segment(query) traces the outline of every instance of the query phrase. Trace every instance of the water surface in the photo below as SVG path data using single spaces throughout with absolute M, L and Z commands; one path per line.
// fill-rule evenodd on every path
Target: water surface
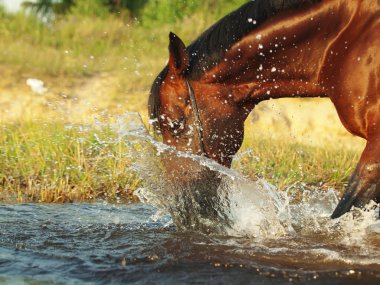
M 121 205 L 91 204 L 52 205 L 22 204 L 21 205 L 0 205 L 0 284 L 101 284 L 118 283 L 141 284 L 275 284 L 288 284 L 295 282 L 314 284 L 351 284 L 375 284 L 380 276 L 379 255 L 373 260 L 371 252 L 366 252 L 365 248 L 337 245 L 322 238 L 320 242 L 311 236 L 309 241 L 304 237 L 259 243 L 248 237 L 239 237 L 208 235 L 192 232 L 177 232 L 169 217 L 155 218 L 156 208 L 142 204 Z M 347 256 L 356 255 L 357 251 L 362 254 L 354 260 L 346 260 Z

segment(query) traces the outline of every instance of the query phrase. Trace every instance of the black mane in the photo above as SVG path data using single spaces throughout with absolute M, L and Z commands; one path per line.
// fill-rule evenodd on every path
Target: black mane
M 187 48 L 190 59 L 190 65 L 185 75 L 190 79 L 197 80 L 206 71 L 218 64 L 223 57 L 225 52 L 235 43 L 239 41 L 247 34 L 261 25 L 268 19 L 283 11 L 290 9 L 296 9 L 309 4 L 314 4 L 322 0 L 251 0 L 239 8 L 221 19 L 207 30 L 191 44 Z M 153 84 L 150 95 L 149 102 L 149 115 L 151 119 L 157 119 L 160 113 L 160 101 L 158 91 L 161 84 L 167 73 L 169 68 L 165 67 Z
M 220 20 L 208 29 L 197 39 L 191 44 L 187 48 L 190 58 L 190 64 L 187 76 L 192 79 L 197 79 L 207 70 L 218 64 L 223 57 L 224 53 L 235 43 L 241 40 L 247 34 L 261 25 L 268 19 L 285 10 L 299 8 L 306 4 L 314 4 L 322 0 L 252 0 L 242 6 L 238 9 L 227 15 Z

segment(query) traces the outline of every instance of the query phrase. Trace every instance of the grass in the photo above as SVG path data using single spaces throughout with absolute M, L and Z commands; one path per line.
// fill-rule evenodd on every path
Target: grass
M 107 200 L 113 202 L 134 200 L 133 191 L 140 187 L 141 182 L 130 167 L 133 161 L 129 155 L 130 150 L 127 145 L 119 140 L 112 126 L 118 116 L 127 111 L 139 111 L 146 123 L 147 119 L 146 109 L 147 95 L 151 83 L 167 59 L 167 34 L 171 30 L 177 33 L 188 43 L 203 31 L 205 27 L 214 22 L 217 14 L 199 12 L 173 23 L 147 26 L 134 22 L 124 22 L 119 18 L 112 15 L 97 18 L 85 16 L 80 18 L 72 14 L 51 25 L 43 25 L 34 18 L 19 14 L 13 16 L 3 15 L 0 21 L 0 94 L 0 106 L 3 110 L 0 116 L 0 202 L 58 202 Z M 361 148 L 346 148 L 334 143 L 327 144 L 317 143 L 313 146 L 303 140 L 291 140 L 288 136 L 289 131 L 278 122 L 269 123 L 261 119 L 257 122 L 249 119 L 246 126 L 246 136 L 239 159 L 235 160 L 234 167 L 251 178 L 264 177 L 282 190 L 296 183 L 343 189 L 358 159 Z M 31 77 L 43 79 L 49 90 L 44 96 L 33 94 L 25 85 L 25 80 Z M 341 130 L 336 128 L 323 133 L 338 138 Z M 269 110 L 263 109 L 264 119 Z M 275 138 L 267 133 L 277 133 Z M 335 120 L 340 125 L 336 116 L 329 121 Z
M 131 167 L 133 158 L 127 145 L 118 139 L 116 132 L 112 128 L 112 122 L 94 123 L 78 123 L 70 124 L 58 121 L 51 123 L 44 120 L 12 125 L 2 125 L 0 137 L 0 200 L 7 201 L 27 202 L 31 201 L 48 202 L 92 201 L 103 199 L 112 202 L 122 202 L 133 200 L 133 191 L 140 187 L 141 183 Z M 292 185 L 297 184 L 316 186 L 325 189 L 332 186 L 341 191 L 358 159 L 358 152 L 330 147 L 314 147 L 303 144 L 265 137 L 253 138 L 247 136 L 241 151 L 234 163 L 234 167 L 245 175 L 254 179 L 261 177 L 276 185 L 279 190 L 283 190 Z
M 288 142 L 283 139 L 271 139 L 267 136 L 255 137 L 255 140 L 245 139 L 242 154 L 239 159 L 235 160 L 234 167 L 242 172 L 246 176 L 254 179 L 258 177 L 263 178 L 275 185 L 280 190 L 284 190 L 288 187 L 295 184 L 301 184 L 311 186 L 316 186 L 325 189 L 332 187 L 340 191 L 344 188 L 359 159 L 360 152 L 352 150 L 343 150 L 332 146 L 316 147 L 294 142 Z M 244 151 L 244 149 L 252 151 Z
M 90 125 L 69 125 L 56 122 L 51 124 L 44 122 L 26 122 L 21 125 L 10 125 L 2 128 L 0 138 L 0 167 L 1 171 L 0 178 L 0 200 L 23 202 L 29 201 L 52 202 L 85 201 L 103 199 L 115 202 L 133 199 L 132 192 L 141 184 L 134 173 L 128 170 L 132 162 L 128 155 L 130 151 L 124 143 L 120 142 L 114 132 L 107 126 L 102 125 L 95 128 Z
M 65 77 L 86 77 L 93 76 L 102 72 L 116 72 L 124 75 L 125 81 L 132 88 L 146 88 L 146 84 L 152 80 L 153 76 L 157 74 L 167 59 L 168 33 L 172 30 L 179 35 L 188 43 L 198 35 L 203 29 L 214 21 L 215 15 L 201 14 L 199 13 L 172 24 L 154 25 L 147 27 L 138 22 L 125 22 L 113 15 L 103 18 L 69 15 L 51 25 L 44 25 L 34 18 L 19 14 L 4 17 L 0 22 L 0 63 L 17 67 L 26 73 L 32 73 L 38 76 Z M 195 27 L 192 23 L 197 22 Z

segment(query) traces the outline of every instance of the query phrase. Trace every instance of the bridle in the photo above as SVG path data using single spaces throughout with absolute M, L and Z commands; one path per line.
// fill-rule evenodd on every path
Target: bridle
M 192 108 L 194 113 L 196 128 L 198 134 L 200 149 L 202 153 L 201 152 L 202 157 L 204 155 L 206 155 L 204 144 L 204 139 L 202 123 L 200 119 L 199 112 L 197 105 L 195 96 L 194 91 L 188 79 L 186 79 L 186 81 L 190 98 Z

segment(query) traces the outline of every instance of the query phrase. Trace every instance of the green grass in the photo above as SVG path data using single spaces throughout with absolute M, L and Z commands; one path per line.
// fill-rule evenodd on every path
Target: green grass
M 338 190 L 342 190 L 347 182 L 359 159 L 359 152 L 351 150 L 343 150 L 333 146 L 315 147 L 306 145 L 301 143 L 291 142 L 280 139 L 272 139 L 264 136 L 260 137 L 258 136 L 253 139 L 249 138 L 245 139 L 242 149 L 243 152 L 239 159 L 235 160 L 234 167 L 250 178 L 263 178 L 274 184 L 280 190 L 284 190 L 288 187 L 295 184 L 301 184 L 312 186 L 317 186 L 326 189 L 329 187 L 333 187 Z M 243 151 L 252 149 L 249 153 Z
M 42 122 L 25 122 L 20 125 L 10 125 L 2 127 L 0 137 L 0 200 L 24 202 L 33 201 L 48 202 L 93 201 L 103 199 L 113 202 L 133 199 L 133 193 L 141 184 L 137 176 L 130 167 L 134 159 L 130 155 L 130 150 L 125 143 L 120 141 L 108 122 L 101 124 L 79 124 L 49 123 Z M 241 155 L 234 163 L 234 168 L 240 171 L 245 175 L 254 179 L 260 177 L 268 180 L 282 190 L 293 184 L 315 185 L 322 188 L 333 187 L 341 190 L 348 179 L 358 157 L 358 153 L 351 151 L 341 151 L 340 149 L 311 147 L 300 144 L 265 138 L 260 138 L 253 140 L 247 139 L 244 144 Z M 253 152 L 244 154 L 246 149 L 253 149 Z
M 86 16 L 80 16 L 76 13 L 67 15 L 49 24 L 44 24 L 34 17 L 25 15 L 21 13 L 14 15 L 3 15 L 0 24 L 0 63 L 17 67 L 22 73 L 32 73 L 36 76 L 69 77 L 88 77 L 104 72 L 113 72 L 124 76 L 126 82 L 134 88 L 145 88 L 164 65 L 168 57 L 168 35 L 170 31 L 177 33 L 186 43 L 190 43 L 208 26 L 212 24 L 222 13 L 232 9 L 231 3 L 226 9 L 217 9 L 212 13 L 206 13 L 199 11 L 178 21 L 166 23 L 164 19 L 157 19 L 156 23 L 152 21 L 148 26 L 137 20 L 125 20 L 113 14 L 108 14 L 102 17 Z
M 0 200 L 21 202 L 30 201 L 50 202 L 85 201 L 96 200 L 100 198 L 115 202 L 132 199 L 132 193 L 140 183 L 135 174 L 128 170 L 132 160 L 128 158 L 129 150 L 125 143 L 119 142 L 115 133 L 107 126 L 96 127 L 89 125 L 67 125 L 59 123 L 50 124 L 45 122 L 25 122 L 21 125 L 16 126 L 3 126 L 1 130 L 0 139 Z

